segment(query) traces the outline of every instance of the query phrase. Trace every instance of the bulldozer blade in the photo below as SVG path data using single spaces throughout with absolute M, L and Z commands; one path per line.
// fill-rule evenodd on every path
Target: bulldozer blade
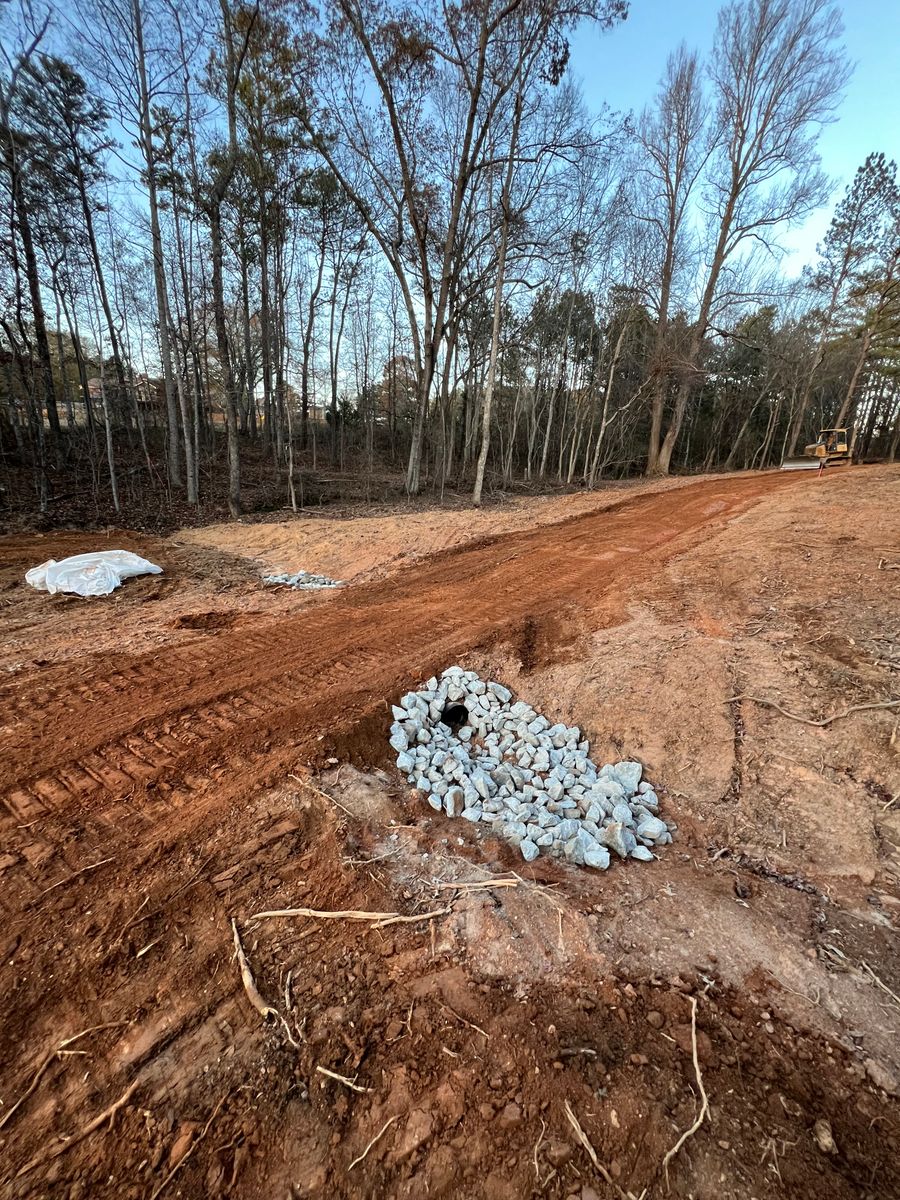
M 782 463 L 780 469 L 792 471 L 801 470 L 818 470 L 821 465 L 821 460 L 808 457 L 799 457 L 801 458 L 785 459 Z

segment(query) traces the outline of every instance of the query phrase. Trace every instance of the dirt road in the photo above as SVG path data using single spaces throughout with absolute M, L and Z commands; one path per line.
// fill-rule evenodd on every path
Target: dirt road
M 0 746 L 7 781 L 3 799 L 12 820 L 21 821 L 87 804 L 92 814 L 119 803 L 124 788 L 133 797 L 163 791 L 172 805 L 184 791 L 181 781 L 215 762 L 234 759 L 226 790 L 234 798 L 259 780 L 250 762 L 261 741 L 273 740 L 265 759 L 286 743 L 292 757 L 314 750 L 322 734 L 333 742 L 384 710 L 385 700 L 454 658 L 490 642 L 521 640 L 526 654 L 549 653 L 554 641 L 565 636 L 565 610 L 572 605 L 597 629 L 620 618 L 628 596 L 659 571 L 660 565 L 766 495 L 798 485 L 794 476 L 765 475 L 697 485 L 677 493 L 636 497 L 609 511 L 455 550 L 381 582 L 360 586 L 292 617 L 268 623 L 257 630 L 222 631 L 212 647 L 206 638 L 169 653 L 149 652 L 126 662 L 106 659 L 81 670 L 74 682 L 69 664 L 43 672 L 37 689 L 28 677 L 0 689 L 0 710 L 5 714 Z
M 693 1077 L 684 979 L 626 978 L 587 945 L 591 910 L 606 903 L 596 882 L 567 884 L 577 916 L 560 963 L 550 950 L 517 1002 L 509 963 L 495 969 L 462 950 L 485 935 L 487 916 L 460 903 L 454 911 L 468 931 L 370 935 L 342 927 L 283 928 L 264 951 L 263 992 L 298 1014 L 293 1047 L 259 1021 L 242 993 L 231 954 L 230 914 L 245 918 L 271 898 L 313 896 L 317 908 L 405 908 L 425 901 L 420 879 L 359 865 L 392 854 L 438 855 L 434 832 L 398 793 L 394 776 L 356 783 L 336 808 L 306 786 L 307 772 L 332 765 L 385 766 L 386 704 L 409 686 L 458 659 L 514 665 L 520 680 L 554 670 L 558 696 L 574 646 L 629 622 L 635 603 L 670 604 L 679 587 L 669 565 L 708 548 L 761 502 L 789 515 L 795 500 L 820 506 L 839 496 L 847 480 L 771 474 L 702 481 L 675 492 L 637 494 L 610 508 L 445 551 L 394 574 L 297 607 L 216 622 L 214 605 L 197 632 L 137 653 L 92 653 L 89 638 L 66 660 L 17 669 L 0 689 L 3 843 L 0 852 L 5 1072 L 0 1120 L 59 1041 L 93 1025 L 85 1060 L 55 1057 L 36 1093 L 3 1129 L 7 1196 L 187 1196 L 457 1196 L 594 1195 L 590 1163 L 553 1106 L 572 1094 L 624 1188 L 661 1188 L 660 1164 L 675 1129 L 691 1124 Z M 718 1133 L 697 1163 L 678 1162 L 685 1194 L 746 1196 L 787 1174 L 794 1195 L 864 1195 L 854 1175 L 865 1160 L 882 1174 L 874 1195 L 899 1182 L 897 1108 L 846 1103 L 860 1072 L 833 1070 L 821 1108 L 851 1142 L 835 1159 L 808 1134 L 809 1098 L 832 1054 L 815 1028 L 769 1035 L 770 1020 L 752 1022 L 727 981 L 703 1001 L 717 1031 L 701 1054 L 718 1086 Z M 731 1145 L 760 1104 L 770 1120 L 808 1129 L 791 1165 L 783 1145 L 731 1162 Z M 118 1153 L 107 1134 L 91 1133 L 79 1147 L 52 1138 L 73 1133 L 134 1081 L 137 1101 L 122 1108 Z M 727 738 L 726 787 L 740 790 L 731 753 L 744 754 L 720 697 L 708 715 L 707 739 Z M 792 922 L 819 889 L 766 896 L 765 918 Z M 642 1013 L 652 1010 L 673 1034 L 648 1057 Z M 462 863 L 514 865 L 505 847 L 461 849 Z M 549 1012 L 540 970 L 568 978 L 570 995 Z M 726 1100 L 723 1079 L 752 1060 L 744 1101 Z M 349 1166 L 388 1119 L 399 1125 L 362 1168 Z M 316 1065 L 362 1078 L 373 1098 L 316 1074 Z M 641 1106 L 629 1089 L 652 1060 L 658 1073 Z M 560 887 L 560 872 L 538 864 L 530 878 Z M 382 840 L 393 818 L 406 841 L 393 847 Z M 259 961 L 260 933 L 249 930 L 247 952 Z M 615 1119 L 595 1128 L 613 1093 Z M 789 1083 L 783 1055 L 801 1052 Z M 688 869 L 673 852 L 670 878 Z

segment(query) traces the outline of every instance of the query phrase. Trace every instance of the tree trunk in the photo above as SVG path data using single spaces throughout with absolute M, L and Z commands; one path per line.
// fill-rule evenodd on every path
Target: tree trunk
M 179 487 L 181 480 L 179 444 L 178 411 L 173 377 L 169 331 L 169 317 L 163 249 L 159 217 L 155 158 L 151 121 L 151 105 L 146 70 L 141 7 L 141 0 L 132 0 L 132 7 L 137 55 L 140 109 L 140 140 L 146 168 L 153 262 L 153 269 L 159 329 L 159 344 L 165 391 L 167 423 L 167 468 L 169 484 Z
M 25 270 L 31 304 L 37 350 L 37 375 L 35 391 L 41 423 L 43 422 L 42 410 L 46 407 L 51 434 L 54 441 L 58 442 L 61 432 L 53 378 L 51 354 L 41 291 L 41 287 L 30 221 L 18 171 L 14 170 L 12 176 L 13 198 L 25 262 Z
M 510 215 L 511 192 L 523 102 L 521 85 L 516 94 L 506 169 L 501 198 L 501 228 L 493 311 L 492 331 L 489 364 L 485 384 L 482 417 L 482 438 L 473 493 L 473 504 L 480 507 L 484 476 L 490 444 L 491 415 L 501 328 L 503 295 Z

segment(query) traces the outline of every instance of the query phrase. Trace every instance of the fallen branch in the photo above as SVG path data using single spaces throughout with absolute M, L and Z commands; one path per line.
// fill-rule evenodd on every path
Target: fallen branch
M 421 914 L 405 915 L 395 912 L 375 912 L 359 910 L 347 910 L 333 911 L 302 908 L 262 911 L 251 915 L 250 920 L 274 918 L 284 918 L 307 917 L 315 919 L 328 919 L 369 922 L 376 928 L 395 923 L 416 923 L 447 914 L 451 911 L 450 907 Z
M 126 1104 L 137 1089 L 140 1081 L 135 1080 L 118 1099 L 90 1121 L 79 1131 L 63 1140 L 51 1150 L 42 1152 L 34 1157 L 19 1170 L 14 1178 L 20 1178 L 45 1163 L 62 1155 L 89 1136 L 107 1121 L 112 1120 L 120 1109 Z
M 900 706 L 900 698 L 877 702 L 866 703 L 852 706 L 841 712 L 820 720 L 811 719 L 791 712 L 772 700 L 747 694 L 739 694 L 729 698 L 722 703 L 728 704 L 742 700 L 746 700 L 775 709 L 783 715 L 795 721 L 814 727 L 825 727 L 838 720 L 843 719 L 857 712 L 869 710 L 888 709 Z
M 353 1169 L 359 1163 L 365 1159 L 369 1152 L 380 1139 L 390 1126 L 400 1118 L 396 1115 L 388 1119 L 388 1120 L 381 1129 L 371 1140 L 360 1155 L 349 1164 L 348 1171 Z
M 358 1093 L 366 1093 L 372 1090 L 359 1085 L 347 1077 L 332 1071 L 322 1066 L 317 1066 L 315 1071 L 329 1078 L 339 1082 Z
M 708 1098 L 704 1088 L 698 1059 L 696 1031 L 696 1023 L 697 1003 L 696 998 L 691 996 L 692 1011 L 691 1024 L 692 1054 L 697 1084 L 702 1098 L 701 1109 L 695 1121 L 680 1137 L 676 1143 L 666 1154 L 663 1160 L 663 1166 L 668 1184 L 668 1165 L 687 1140 L 695 1134 L 702 1124 L 708 1112 Z
M 27 1089 L 11 1108 L 0 1117 L 0 1130 L 2 1130 L 15 1113 L 34 1092 L 43 1075 L 54 1060 L 65 1048 L 91 1033 L 114 1027 L 120 1027 L 130 1023 L 126 1021 L 116 1021 L 90 1027 L 65 1039 L 47 1053 L 34 1075 Z
M 212 1124 L 225 1102 L 229 1094 L 226 1092 L 219 1101 L 197 1138 L 195 1138 L 186 1152 L 151 1195 L 150 1200 L 156 1200 L 171 1180 L 189 1158 L 199 1143 L 204 1139 Z

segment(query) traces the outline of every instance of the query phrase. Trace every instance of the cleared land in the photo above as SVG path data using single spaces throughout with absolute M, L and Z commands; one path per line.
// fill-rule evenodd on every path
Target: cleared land
M 668 1168 L 672 1195 L 879 1197 L 900 1193 L 900 733 L 900 708 L 869 709 L 818 727 L 741 696 L 762 697 L 813 720 L 900 695 L 900 468 L 857 468 L 832 474 L 739 476 L 513 506 L 509 512 L 280 523 L 190 531 L 167 540 L 110 534 L 110 542 L 157 559 L 166 576 L 133 581 L 106 602 L 37 595 L 20 584 L 26 566 L 98 546 L 96 534 L 49 535 L 0 541 L 4 636 L 0 664 L 2 1041 L 2 1194 L 139 1197 L 162 1195 L 515 1197 L 667 1194 L 662 1159 L 699 1113 L 698 1066 L 711 1113 Z M 504 682 L 550 717 L 582 725 L 598 758 L 640 757 L 680 835 L 655 865 L 617 864 L 602 875 L 539 860 L 527 868 L 508 845 L 483 840 L 418 803 L 389 765 L 388 703 L 454 660 Z M 448 911 L 427 921 L 386 926 L 302 918 L 250 921 L 260 909 Z M 259 564 L 361 580 L 321 598 L 260 588 Z M 234 957 L 233 916 L 262 997 L 284 1015 L 266 1024 L 250 1004 Z M 66 1143 L 135 1084 L 114 1122 Z M 564 1110 L 567 1101 L 614 1185 L 598 1174 Z M 522 879 L 512 887 L 454 888 L 513 868 Z M 696 1067 L 691 1046 L 691 995 L 698 997 Z M 47 1061 L 65 1038 L 100 1027 Z

